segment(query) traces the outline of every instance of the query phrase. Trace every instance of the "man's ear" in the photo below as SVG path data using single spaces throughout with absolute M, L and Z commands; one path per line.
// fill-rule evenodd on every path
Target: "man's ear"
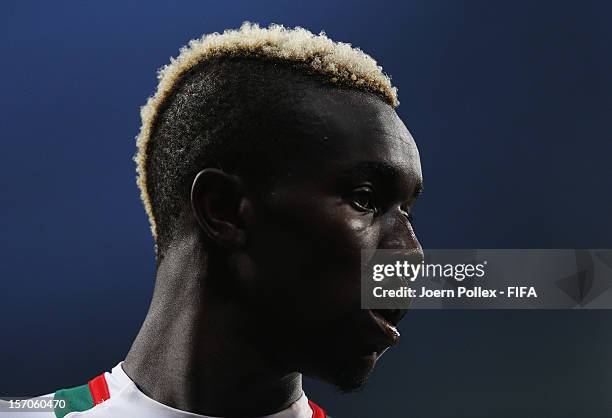
M 239 177 L 227 173 L 217 168 L 206 168 L 199 172 L 194 179 L 191 190 L 191 204 L 194 215 L 209 241 L 223 248 L 234 249 L 244 246 L 246 242 L 246 234 L 240 208 L 243 198 L 243 184 Z

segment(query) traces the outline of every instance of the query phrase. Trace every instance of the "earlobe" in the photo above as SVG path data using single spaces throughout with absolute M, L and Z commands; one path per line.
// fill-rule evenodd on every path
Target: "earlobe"
M 191 204 L 193 215 L 204 232 L 206 239 L 214 245 L 228 249 L 235 249 L 243 247 L 246 243 L 246 233 L 243 220 L 241 207 L 245 198 L 241 179 L 237 176 L 229 174 L 220 169 L 214 168 L 206 168 L 198 173 L 195 177 L 191 189 Z

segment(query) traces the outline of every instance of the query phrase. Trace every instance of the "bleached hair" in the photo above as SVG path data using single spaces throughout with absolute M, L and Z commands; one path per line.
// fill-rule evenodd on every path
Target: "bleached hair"
M 146 163 L 149 143 L 160 108 L 173 91 L 178 82 L 184 74 L 201 62 L 220 57 L 251 57 L 304 64 L 313 72 L 323 75 L 332 83 L 339 83 L 378 93 L 393 107 L 399 106 L 396 88 L 392 86 L 390 79 L 372 57 L 347 43 L 333 41 L 323 32 L 317 35 L 301 27 L 289 28 L 274 24 L 264 28 L 246 21 L 238 30 L 227 30 L 222 33 L 212 33 L 191 41 L 185 46 L 181 48 L 178 57 L 170 59 L 170 63 L 159 69 L 157 90 L 147 101 L 140 111 L 142 124 L 137 138 L 137 152 L 133 159 L 137 165 L 137 183 L 150 224 L 153 237 L 157 241 L 158 232 L 150 195 L 147 185 Z

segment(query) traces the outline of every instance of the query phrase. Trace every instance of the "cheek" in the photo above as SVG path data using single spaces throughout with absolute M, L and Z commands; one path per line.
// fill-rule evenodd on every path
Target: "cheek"
M 372 216 L 360 214 L 347 204 L 343 204 L 336 199 L 322 200 L 318 207 L 311 210 L 300 222 L 303 226 L 302 232 L 296 236 L 300 250 L 288 256 L 287 260 L 299 268 L 292 284 L 295 289 L 301 289 L 294 305 L 304 311 L 309 311 L 307 315 L 311 321 L 328 320 L 335 317 L 349 316 L 360 307 L 360 298 L 361 250 L 375 247 L 379 237 L 378 226 L 372 222 Z M 312 301 L 316 301 L 317 310 L 312 310 Z
M 309 257 L 315 262 L 321 262 L 328 259 L 339 261 L 343 259 L 354 259 L 360 255 L 362 249 L 376 247 L 379 236 L 378 225 L 373 223 L 371 215 L 365 215 L 356 211 L 349 205 L 337 197 L 326 197 L 311 201 L 309 205 L 303 204 L 291 211 L 292 217 L 287 219 L 284 232 L 288 235 L 288 241 L 295 242 L 296 247 L 301 249 L 300 256 Z
M 298 204 L 283 208 L 282 213 L 272 213 L 266 222 L 260 222 L 255 234 L 250 241 L 250 252 L 258 273 L 256 291 L 251 299 L 259 306 L 267 306 L 260 323 L 265 323 L 269 339 L 280 338 L 285 346 L 310 347 L 313 334 L 339 346 L 351 342 L 360 331 L 356 328 L 361 314 L 360 299 L 361 249 L 376 247 L 379 234 L 378 226 L 372 222 L 372 217 L 358 213 L 351 206 L 333 198 L 320 197 L 309 205 L 306 198 Z M 279 333 L 279 329 L 291 331 Z
M 337 310 L 344 305 L 354 305 L 356 297 L 360 296 L 359 287 L 362 249 L 376 247 L 379 236 L 378 226 L 372 222 L 372 217 L 355 211 L 352 207 L 336 197 L 308 198 L 269 212 L 266 222 L 259 222 L 251 241 L 251 251 L 259 272 L 266 285 L 275 287 L 274 293 L 283 294 L 285 300 L 290 300 L 296 309 L 307 310 L 313 300 L 318 301 L 323 305 L 335 306 Z
M 316 231 L 320 237 L 319 244 L 319 251 L 324 255 L 328 255 L 336 259 L 351 258 L 360 257 L 361 250 L 368 248 L 376 247 L 379 236 L 378 225 L 373 223 L 371 215 L 358 213 L 348 205 L 343 205 L 336 208 L 332 211 L 322 214 L 324 221 L 320 223 L 321 228 Z

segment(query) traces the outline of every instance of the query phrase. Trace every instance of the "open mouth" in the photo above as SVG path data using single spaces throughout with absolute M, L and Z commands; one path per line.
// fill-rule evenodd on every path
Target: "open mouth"
M 387 341 L 390 345 L 394 345 L 398 343 L 401 335 L 397 329 L 397 326 L 405 314 L 405 310 L 395 309 L 371 309 L 368 311 L 375 322 L 384 333 Z

